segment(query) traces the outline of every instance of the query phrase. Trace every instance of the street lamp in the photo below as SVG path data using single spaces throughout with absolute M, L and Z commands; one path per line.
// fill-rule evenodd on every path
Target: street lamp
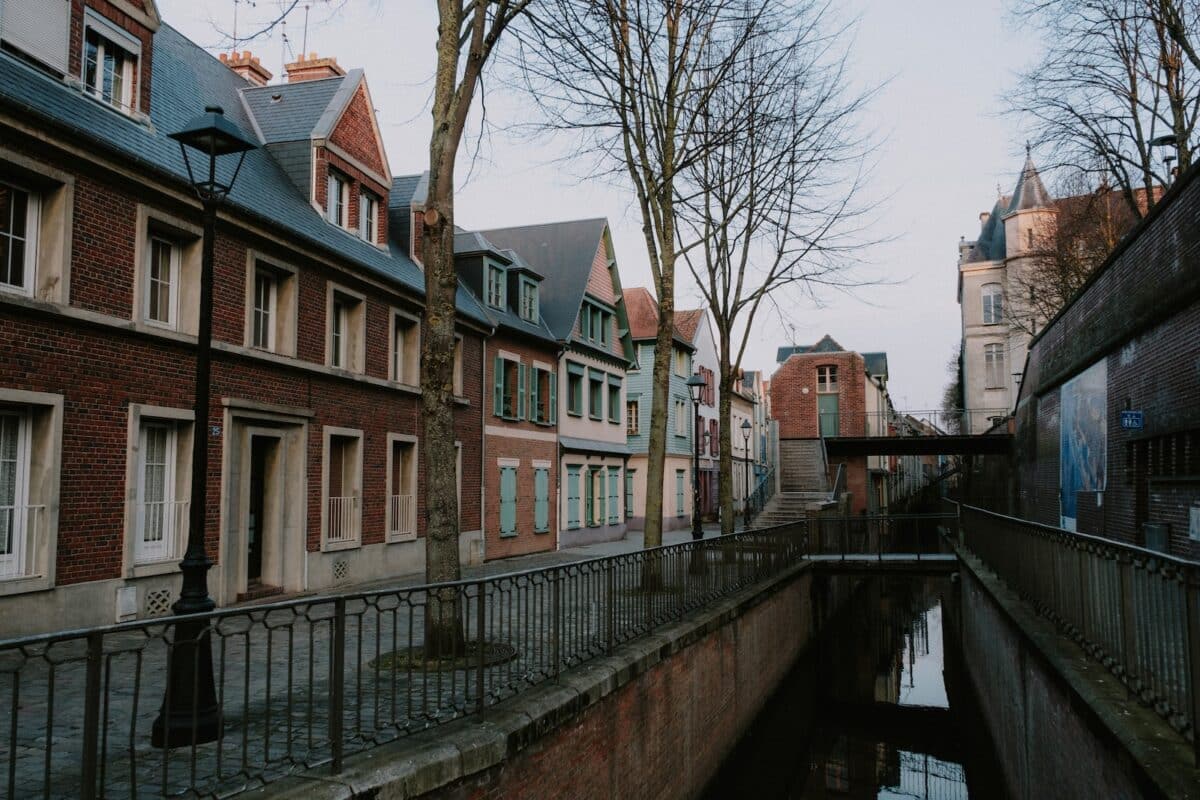
M 694 441 L 692 477 L 693 489 L 692 534 L 693 539 L 698 540 L 703 537 L 699 508 L 700 506 L 698 469 L 700 448 L 700 425 L 699 404 L 700 392 L 707 385 L 704 377 L 697 373 L 693 373 L 686 381 L 693 403 L 693 437 Z
M 1169 133 L 1151 139 L 1149 143 L 1150 147 L 1166 148 L 1175 147 L 1178 153 L 1178 137 L 1174 134 Z M 1167 171 L 1167 179 L 1169 183 L 1172 176 L 1172 164 L 1176 159 L 1176 155 L 1172 155 L 1168 152 L 1162 158 L 1165 167 Z
M 748 419 L 744 419 L 740 427 L 744 441 L 744 455 L 745 459 L 744 468 L 745 477 L 744 514 L 744 529 L 748 530 L 750 525 L 750 467 L 751 463 L 749 447 L 749 439 L 752 429 L 752 425 Z
M 171 608 L 176 615 L 198 614 L 214 610 L 215 604 L 208 592 L 207 573 L 212 563 L 206 555 L 206 508 L 211 368 L 214 239 L 217 208 L 231 191 L 247 152 L 259 146 L 223 116 L 223 108 L 210 105 L 181 130 L 168 136 L 179 142 L 189 179 L 203 207 L 203 235 L 195 377 L 194 411 L 188 539 L 185 554 L 180 566 L 183 578 L 179 600 Z M 206 619 L 176 622 L 172 645 L 168 654 L 168 686 L 160 712 L 152 727 L 152 744 L 157 747 L 171 747 L 215 741 L 221 735 L 222 717 L 216 698 L 212 669 L 211 641 Z M 237 154 L 239 159 L 228 182 L 218 178 L 217 165 L 220 157 Z

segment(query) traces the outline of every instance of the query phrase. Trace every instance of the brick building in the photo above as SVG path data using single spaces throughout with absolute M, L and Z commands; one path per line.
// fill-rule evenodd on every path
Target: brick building
M 559 505 L 557 509 L 560 547 L 622 538 L 626 530 L 628 484 L 626 469 L 630 451 L 626 443 L 625 394 L 626 372 L 636 361 L 614 248 L 606 219 L 585 220 L 481 231 L 481 235 L 496 246 L 518 254 L 544 277 L 540 286 L 540 305 L 545 323 L 561 346 L 557 367 Z
M 1016 411 L 1017 512 L 1031 519 L 1195 558 L 1200 556 L 1200 232 L 1194 222 L 1200 210 L 1200 184 L 1195 167 L 1184 174 L 1096 272 L 1073 300 L 1031 341 Z
M 209 448 L 209 585 L 219 605 L 274 592 L 314 590 L 419 570 L 424 564 L 420 401 L 417 374 L 423 277 L 410 253 L 411 223 L 393 230 L 383 202 L 393 187 L 364 76 L 323 58 L 288 65 L 289 82 L 263 87 L 270 74 L 247 53 L 221 62 L 160 21 L 151 0 L 78 1 L 43 6 L 36 17 L 4 15 L 0 31 L 0 339 L 0 519 L 4 527 L 0 582 L 5 610 L 0 635 L 164 613 L 179 591 L 178 563 L 186 535 L 190 450 L 197 439 Z M 212 413 L 208 420 L 192 420 L 201 216 L 177 144 L 168 137 L 209 104 L 223 105 L 227 118 L 265 145 L 248 154 L 234 190 L 219 216 L 215 248 Z M 493 321 L 465 289 L 460 304 L 455 423 L 460 446 L 460 495 L 465 554 L 480 553 L 484 389 L 484 339 Z

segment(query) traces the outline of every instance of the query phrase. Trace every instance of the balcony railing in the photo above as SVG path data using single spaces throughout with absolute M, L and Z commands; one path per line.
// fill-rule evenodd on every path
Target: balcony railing
M 135 556 L 137 564 L 149 564 L 181 560 L 184 553 L 188 528 L 190 505 L 188 501 L 159 501 L 143 503 L 139 510 L 139 525 L 138 534 L 140 538 Z
M 360 528 L 359 522 L 360 518 L 359 497 L 355 496 L 328 497 L 327 526 L 327 534 L 326 538 L 328 544 L 344 544 L 358 541 Z
M 818 412 L 819 428 L 823 436 L 926 436 L 983 433 L 1009 416 L 1009 410 L 997 408 L 968 409 L 883 410 L 867 411 L 856 413 L 841 411 Z
M 416 532 L 416 500 L 414 495 L 391 495 L 390 500 L 390 524 L 389 537 L 396 538 L 413 536 Z
M 37 556 L 46 509 L 44 505 L 0 506 L 0 580 L 12 580 L 40 575 Z

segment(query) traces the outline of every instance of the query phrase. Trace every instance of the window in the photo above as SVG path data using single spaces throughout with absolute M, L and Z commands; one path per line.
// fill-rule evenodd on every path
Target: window
M 715 419 L 709 419 L 709 451 L 711 456 L 715 457 L 719 455 L 719 432 L 718 421 Z
M 52 588 L 50 571 L 55 555 L 53 548 L 57 523 L 57 502 L 61 464 L 62 396 L 11 389 L 0 389 L 0 594 L 7 595 Z
M 534 366 L 531 371 L 532 386 L 529 393 L 531 406 L 529 416 L 532 421 L 541 424 L 554 424 L 556 420 L 556 407 L 557 377 L 555 373 L 544 368 Z
M 417 537 L 417 509 L 416 505 L 417 489 L 417 444 L 415 438 L 389 433 L 390 447 L 387 466 L 387 541 L 412 541 Z
M 183 531 L 187 528 L 188 502 L 180 498 L 177 485 L 178 447 L 177 427 L 174 422 L 162 420 L 146 420 L 141 423 L 139 439 L 138 468 L 138 498 L 134 553 L 135 565 L 174 560 L 182 556 Z
M 261 269 L 256 272 L 254 286 L 253 323 L 252 342 L 255 347 L 267 350 L 275 350 L 275 330 L 273 317 L 277 306 L 277 287 L 274 275 Z
M 328 309 L 329 327 L 328 333 L 327 362 L 330 367 L 362 373 L 365 354 L 363 331 L 365 302 L 363 298 L 331 285 L 329 289 Z
M 566 506 L 567 528 L 573 530 L 581 527 L 580 508 L 580 488 L 581 468 L 577 466 L 567 466 Z
M 515 536 L 517 532 L 517 466 L 500 466 L 500 513 L 499 532 L 501 537 Z
M 597 527 L 605 524 L 606 518 L 605 499 L 606 501 L 605 471 L 604 467 L 591 467 L 588 471 L 587 479 L 585 483 L 585 516 L 588 527 Z
M 639 400 L 636 399 L 627 401 L 626 406 L 626 418 L 627 434 L 632 436 L 639 434 L 640 416 Z
M 0 579 L 19 578 L 29 574 L 28 566 L 34 546 L 33 537 L 36 527 L 38 511 L 43 510 L 29 505 L 30 437 L 31 420 L 26 410 L 0 407 Z
M 42 3 L 8 3 L 2 12 L 3 23 L 0 27 L 0 36 L 6 44 L 44 63 L 60 73 L 65 73 L 68 68 L 68 49 L 71 3 L 66 0 L 52 0 Z
M 394 382 L 414 387 L 419 381 L 419 364 L 420 354 L 419 331 L 419 320 L 394 311 L 391 350 L 390 378 Z
M 837 366 L 821 366 L 817 368 L 817 391 L 821 393 L 834 393 L 838 391 Z
M 135 110 L 134 78 L 137 59 L 135 46 L 132 52 L 129 48 L 133 43 L 127 36 L 121 36 L 122 44 L 115 42 L 116 32 L 105 24 L 104 30 L 111 33 L 112 37 L 104 35 L 96 28 L 101 24 L 93 18 L 89 18 L 84 39 L 83 78 L 85 91 L 105 103 L 126 112 Z
M 358 235 L 365 241 L 375 244 L 377 240 L 378 200 L 373 194 L 364 191 L 359 194 Z
M 684 351 L 680 349 L 673 349 L 673 356 L 674 372 L 677 376 L 685 378 L 689 376 L 688 367 L 688 354 Z
M 522 276 L 520 284 L 520 302 L 519 315 L 526 321 L 536 323 L 539 317 L 538 292 L 538 284 Z
M 613 376 L 609 376 L 608 381 L 608 418 L 611 423 L 616 424 L 620 424 L 621 420 L 621 386 L 620 379 Z
M 1006 384 L 1005 367 L 1005 353 L 1003 344 L 987 344 L 984 348 L 985 372 L 985 388 L 1004 388 Z
M 629 518 L 633 516 L 634 504 L 633 495 L 634 497 L 634 470 L 627 469 L 625 475 L 625 517 Z
M 524 419 L 526 403 L 526 365 L 502 356 L 497 356 L 494 360 L 494 395 L 493 412 L 495 416 L 513 420 Z
M 0 288 L 14 290 L 26 294 L 32 293 L 33 279 L 37 256 L 39 197 L 9 184 L 0 183 Z
M 589 371 L 589 418 L 600 421 L 603 417 L 604 387 L 604 373 L 593 370 Z
M 549 465 L 538 466 L 535 461 L 534 478 L 534 489 L 535 493 L 534 508 L 534 532 L 543 533 L 549 531 L 549 498 L 550 494 L 549 479 Z
M 149 261 L 146 274 L 146 298 L 144 312 L 147 321 L 161 326 L 173 328 L 177 326 L 177 319 L 180 261 L 180 249 L 175 243 L 158 236 L 151 236 L 149 250 Z
M 674 434 L 677 436 L 686 436 L 688 428 L 688 416 L 687 401 L 681 398 L 675 398 L 674 403 L 674 409 L 675 413 L 674 420 Z
M 615 466 L 610 466 L 608 469 L 608 511 L 607 520 L 608 524 L 617 524 L 620 520 L 620 510 L 619 506 L 620 496 L 620 468 Z
M 609 312 L 589 303 L 585 302 L 581 308 L 580 317 L 580 333 L 583 338 L 591 343 L 603 346 L 607 345 L 608 341 L 610 322 L 611 316 Z
M 361 432 L 337 428 L 325 428 L 325 445 L 324 481 L 325 487 L 324 529 L 326 550 L 357 546 L 360 540 L 361 528 Z
M 347 180 L 330 168 L 327 175 L 326 220 L 343 228 L 348 228 L 348 197 L 349 185 Z
M 686 474 L 684 470 L 676 470 L 675 474 L 676 492 L 676 516 L 680 517 L 684 516 L 685 510 L 685 478 Z
M 463 374 L 463 340 L 461 336 L 457 336 L 455 343 L 453 371 L 453 392 L 456 397 L 462 397 L 464 389 Z
M 993 283 L 984 285 L 981 290 L 982 304 L 982 315 L 984 324 L 997 324 L 1002 322 L 1003 312 L 1002 288 L 1000 284 Z
M 568 379 L 567 388 L 567 413 L 576 416 L 581 416 L 583 412 L 583 392 L 584 366 L 567 362 Z
M 505 270 L 494 264 L 488 263 L 487 270 L 486 300 L 489 306 L 501 309 L 505 308 L 505 291 L 506 275 Z

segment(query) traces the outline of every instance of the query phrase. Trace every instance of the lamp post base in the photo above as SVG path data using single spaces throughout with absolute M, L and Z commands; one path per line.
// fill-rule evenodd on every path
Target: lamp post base
M 174 641 L 168 656 L 168 688 L 158 716 L 152 725 L 151 744 L 157 748 L 172 748 L 215 741 L 222 735 L 223 717 L 216 696 L 212 665 L 211 636 L 207 620 L 189 620 L 176 623 Z

